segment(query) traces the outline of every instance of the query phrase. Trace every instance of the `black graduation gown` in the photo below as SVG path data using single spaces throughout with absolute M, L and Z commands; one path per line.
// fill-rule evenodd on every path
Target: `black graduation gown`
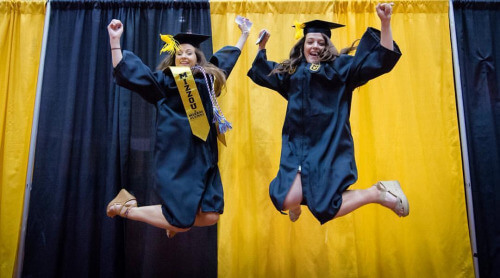
M 114 70 L 114 76 L 117 84 L 138 93 L 145 99 L 157 107 L 155 155 L 155 190 L 161 200 L 163 214 L 171 225 L 181 228 L 192 227 L 199 207 L 204 212 L 213 212 L 222 213 L 224 205 L 222 184 L 218 167 L 217 131 L 213 120 L 212 105 L 206 83 L 201 73 L 195 76 L 195 80 L 210 126 L 208 138 L 204 141 L 193 135 L 174 79 L 169 71 L 151 71 L 136 55 L 128 51 L 123 51 L 123 58 Z M 227 78 L 234 66 L 241 52 L 237 47 L 226 46 L 213 55 L 210 62 L 225 72 Z
M 270 195 L 273 203 L 278 210 L 282 212 L 285 199 L 300 166 L 303 188 L 303 204 L 307 205 L 312 213 L 322 224 L 332 219 L 338 211 L 342 202 L 342 193 L 357 180 L 357 170 L 355 162 L 353 142 L 349 120 L 352 93 L 355 88 L 364 84 L 369 80 L 388 72 L 392 69 L 401 56 L 399 48 L 396 44 L 393 52 L 380 45 L 380 31 L 369 27 L 361 39 L 354 56 L 342 55 L 331 62 L 322 62 L 319 70 L 313 71 L 305 60 L 299 65 L 293 74 L 269 74 L 277 64 L 267 60 L 265 49 L 259 51 L 248 74 L 255 83 L 279 92 L 288 102 L 282 134 L 282 146 L 279 171 L 270 185 Z

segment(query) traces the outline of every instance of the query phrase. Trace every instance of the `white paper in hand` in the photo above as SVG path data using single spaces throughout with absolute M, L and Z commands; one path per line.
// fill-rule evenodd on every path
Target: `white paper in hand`
M 255 45 L 259 44 L 266 35 L 267 33 L 268 32 L 264 30 L 257 40 L 255 44 L 257 44 Z
M 251 27 L 253 23 L 251 21 L 243 17 L 238 15 L 237 17 L 236 15 L 235 22 L 239 25 L 243 24 L 244 20 L 245 19 L 247 20 L 247 23 L 246 24 L 249 29 Z

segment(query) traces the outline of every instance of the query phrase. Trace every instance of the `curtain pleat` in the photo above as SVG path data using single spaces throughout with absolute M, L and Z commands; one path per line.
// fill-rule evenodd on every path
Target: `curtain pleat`
M 171 240 L 166 237 L 165 231 L 139 222 L 127 221 L 118 217 L 111 219 L 106 216 L 106 206 L 122 187 L 134 193 L 140 206 L 159 204 L 153 189 L 153 154 L 155 122 L 155 108 L 134 93 L 116 86 L 112 76 L 111 54 L 107 26 L 114 17 L 125 23 L 121 48 L 133 51 L 153 70 L 164 56 L 159 55 L 162 43 L 158 34 L 173 34 L 182 31 L 210 34 L 210 18 L 208 1 L 52 1 L 50 23 L 41 96 L 40 114 L 26 242 L 23 277 L 215 277 L 217 273 L 217 226 L 194 229 Z M 210 54 L 212 50 L 210 46 L 204 53 Z
M 45 14 L 45 1 L 0 1 L 0 158 L 0 277 L 12 277 L 14 270 L 17 252 L 23 208 L 33 113 L 34 107 Z
M 497 30 L 500 25 L 500 1 L 473 1 L 457 0 L 453 2 L 462 94 L 463 98 L 466 134 L 468 149 L 470 176 L 470 184 L 473 198 L 479 269 L 479 277 L 500 277 L 500 240 L 498 236 L 500 232 L 500 212 L 495 208 L 499 206 L 500 196 L 499 186 L 500 182 L 500 82 L 500 41 Z
M 321 226 L 305 207 L 301 217 L 295 224 L 274 209 L 268 194 L 268 187 L 278 170 L 281 145 L 281 131 L 287 102 L 277 93 L 255 85 L 245 76 L 257 52 L 256 40 L 260 29 L 267 28 L 271 34 L 267 47 L 267 58 L 277 62 L 286 59 L 294 42 L 293 20 L 301 22 L 317 19 L 339 22 L 347 26 L 332 31 L 332 41 L 339 48 L 346 47 L 361 36 L 369 25 L 380 29 L 380 22 L 375 11 L 375 1 L 227 1 L 211 0 L 212 25 L 215 48 L 238 37 L 238 28 L 233 22 L 236 15 L 248 17 L 254 24 L 247 44 L 227 86 L 227 93 L 221 98 L 222 108 L 235 127 L 227 136 L 228 147 L 220 150 L 220 169 L 225 188 L 226 212 L 221 218 L 219 228 L 219 277 L 474 277 L 468 229 L 454 88 L 447 1 L 395 1 L 392 23 L 393 36 L 404 54 L 393 71 L 355 90 L 352 104 L 351 119 L 359 176 L 359 180 L 350 189 L 366 188 L 380 180 L 399 180 L 410 201 L 410 215 L 402 220 L 392 212 L 378 205 L 368 205 L 348 215 Z

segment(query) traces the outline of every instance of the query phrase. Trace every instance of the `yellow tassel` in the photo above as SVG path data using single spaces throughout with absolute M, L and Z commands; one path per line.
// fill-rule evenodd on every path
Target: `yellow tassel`
M 297 20 L 294 21 L 295 31 L 295 39 L 298 40 L 303 37 L 303 30 L 306 24 L 298 22 Z
M 177 51 L 179 50 L 179 46 L 178 42 L 174 39 L 172 35 L 164 35 L 160 34 L 160 37 L 163 42 L 165 42 L 165 44 L 160 51 L 160 56 L 163 52 L 167 52 L 171 55 L 172 55 Z

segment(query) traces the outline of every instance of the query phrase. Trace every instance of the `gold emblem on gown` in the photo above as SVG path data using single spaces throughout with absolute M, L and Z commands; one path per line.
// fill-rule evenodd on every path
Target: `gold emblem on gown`
M 310 69 L 312 72 L 316 72 L 320 69 L 321 65 L 319 64 L 317 64 L 313 63 L 312 65 L 311 63 Z

